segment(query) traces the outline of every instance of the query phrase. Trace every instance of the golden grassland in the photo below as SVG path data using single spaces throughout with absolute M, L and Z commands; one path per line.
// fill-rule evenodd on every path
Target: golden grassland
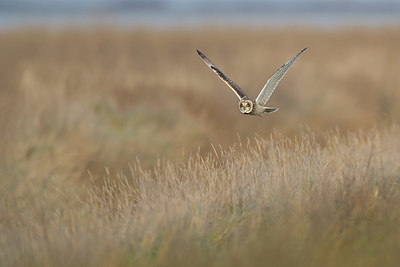
M 210 266 L 286 265 L 307 266 L 397 266 L 400 262 L 400 137 L 399 121 L 400 115 L 400 52 L 400 28 L 325 31 L 305 29 L 262 30 L 230 29 L 167 30 L 65 29 L 61 31 L 17 30 L 0 32 L 0 265 L 64 266 L 97 266 L 101 265 Z M 256 96 L 270 75 L 303 47 L 310 47 L 289 72 L 271 99 L 271 106 L 281 107 L 278 112 L 262 118 L 240 115 L 236 97 L 199 59 L 194 50 L 200 49 L 251 96 Z

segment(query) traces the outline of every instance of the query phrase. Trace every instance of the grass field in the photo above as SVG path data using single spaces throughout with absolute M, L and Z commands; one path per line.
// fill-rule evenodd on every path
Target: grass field
M 400 68 L 400 28 L 319 31 L 311 29 L 259 30 L 229 29 L 166 30 L 127 30 L 105 29 L 48 31 L 32 29 L 0 32 L 0 265 L 59 266 L 113 266 L 117 265 L 192 266 L 246 266 L 250 265 L 299 266 L 397 266 L 400 262 L 400 125 L 400 79 L 398 75 Z M 305 46 L 309 48 L 289 72 L 272 97 L 270 106 L 278 106 L 279 111 L 263 118 L 244 116 L 238 110 L 236 96 L 201 61 L 195 51 L 199 48 L 251 96 L 255 96 L 273 72 Z

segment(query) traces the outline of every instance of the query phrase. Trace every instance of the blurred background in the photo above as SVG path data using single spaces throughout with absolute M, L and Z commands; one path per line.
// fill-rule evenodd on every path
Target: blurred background
M 0 0 L 0 137 L 1 173 L 4 178 L 19 177 L 39 179 L 54 175 L 71 179 L 87 178 L 88 170 L 94 175 L 103 175 L 105 166 L 114 172 L 129 171 L 129 164 L 139 161 L 144 168 L 151 168 L 159 160 L 179 162 L 196 153 L 203 154 L 212 150 L 211 143 L 226 148 L 254 136 L 268 136 L 275 131 L 290 137 L 300 134 L 306 129 L 314 132 L 317 139 L 333 129 L 343 133 L 375 127 L 388 127 L 400 118 L 400 51 L 400 1 L 326 1 L 304 0 L 266 1 L 225 0 L 207 1 L 152 0 L 148 1 L 88 0 L 20 0 L 8 1 Z M 197 48 L 202 51 L 233 80 L 254 97 L 277 68 L 291 58 L 304 47 L 310 47 L 287 74 L 270 100 L 270 106 L 281 108 L 278 112 L 262 118 L 243 116 L 238 110 L 236 96 L 209 70 L 195 53 Z
M 280 1 L 274 0 L 235 0 L 231 1 L 227 0 L 204 1 L 198 0 L 125 0 L 60 0 L 56 1 L 48 0 L 18 0 L 12 1 L 2 0 L 0 5 L 1 11 L 1 21 L 2 26 L 28 25 L 57 26 L 72 24 L 78 26 L 104 24 L 130 27 L 134 26 L 181 27 L 188 27 L 209 25 L 238 26 L 254 26 L 258 27 L 271 26 L 283 26 L 298 25 L 334 27 L 338 26 L 361 25 L 379 26 L 398 23 L 400 15 L 400 2 L 392 0 L 324 0 L 320 1 L 312 0 L 284 0 Z

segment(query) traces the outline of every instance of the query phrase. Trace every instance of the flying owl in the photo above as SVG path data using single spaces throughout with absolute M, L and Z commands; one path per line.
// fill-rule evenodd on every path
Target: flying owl
M 231 80 L 202 53 L 198 49 L 197 52 L 198 54 L 207 65 L 209 67 L 231 88 L 238 97 L 240 99 L 239 104 L 239 109 L 242 114 L 262 116 L 265 113 L 270 113 L 274 112 L 278 110 L 278 108 L 273 108 L 265 106 L 269 99 L 272 94 L 277 86 L 289 69 L 294 63 L 298 58 L 307 48 L 302 49 L 298 54 L 276 71 L 274 75 L 269 79 L 255 100 L 249 98 L 241 88 L 235 83 Z

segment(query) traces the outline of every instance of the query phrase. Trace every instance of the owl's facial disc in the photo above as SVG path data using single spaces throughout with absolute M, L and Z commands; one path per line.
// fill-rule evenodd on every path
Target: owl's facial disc
M 241 113 L 246 114 L 250 113 L 253 109 L 253 105 L 252 101 L 248 100 L 243 100 L 239 102 L 239 109 Z

